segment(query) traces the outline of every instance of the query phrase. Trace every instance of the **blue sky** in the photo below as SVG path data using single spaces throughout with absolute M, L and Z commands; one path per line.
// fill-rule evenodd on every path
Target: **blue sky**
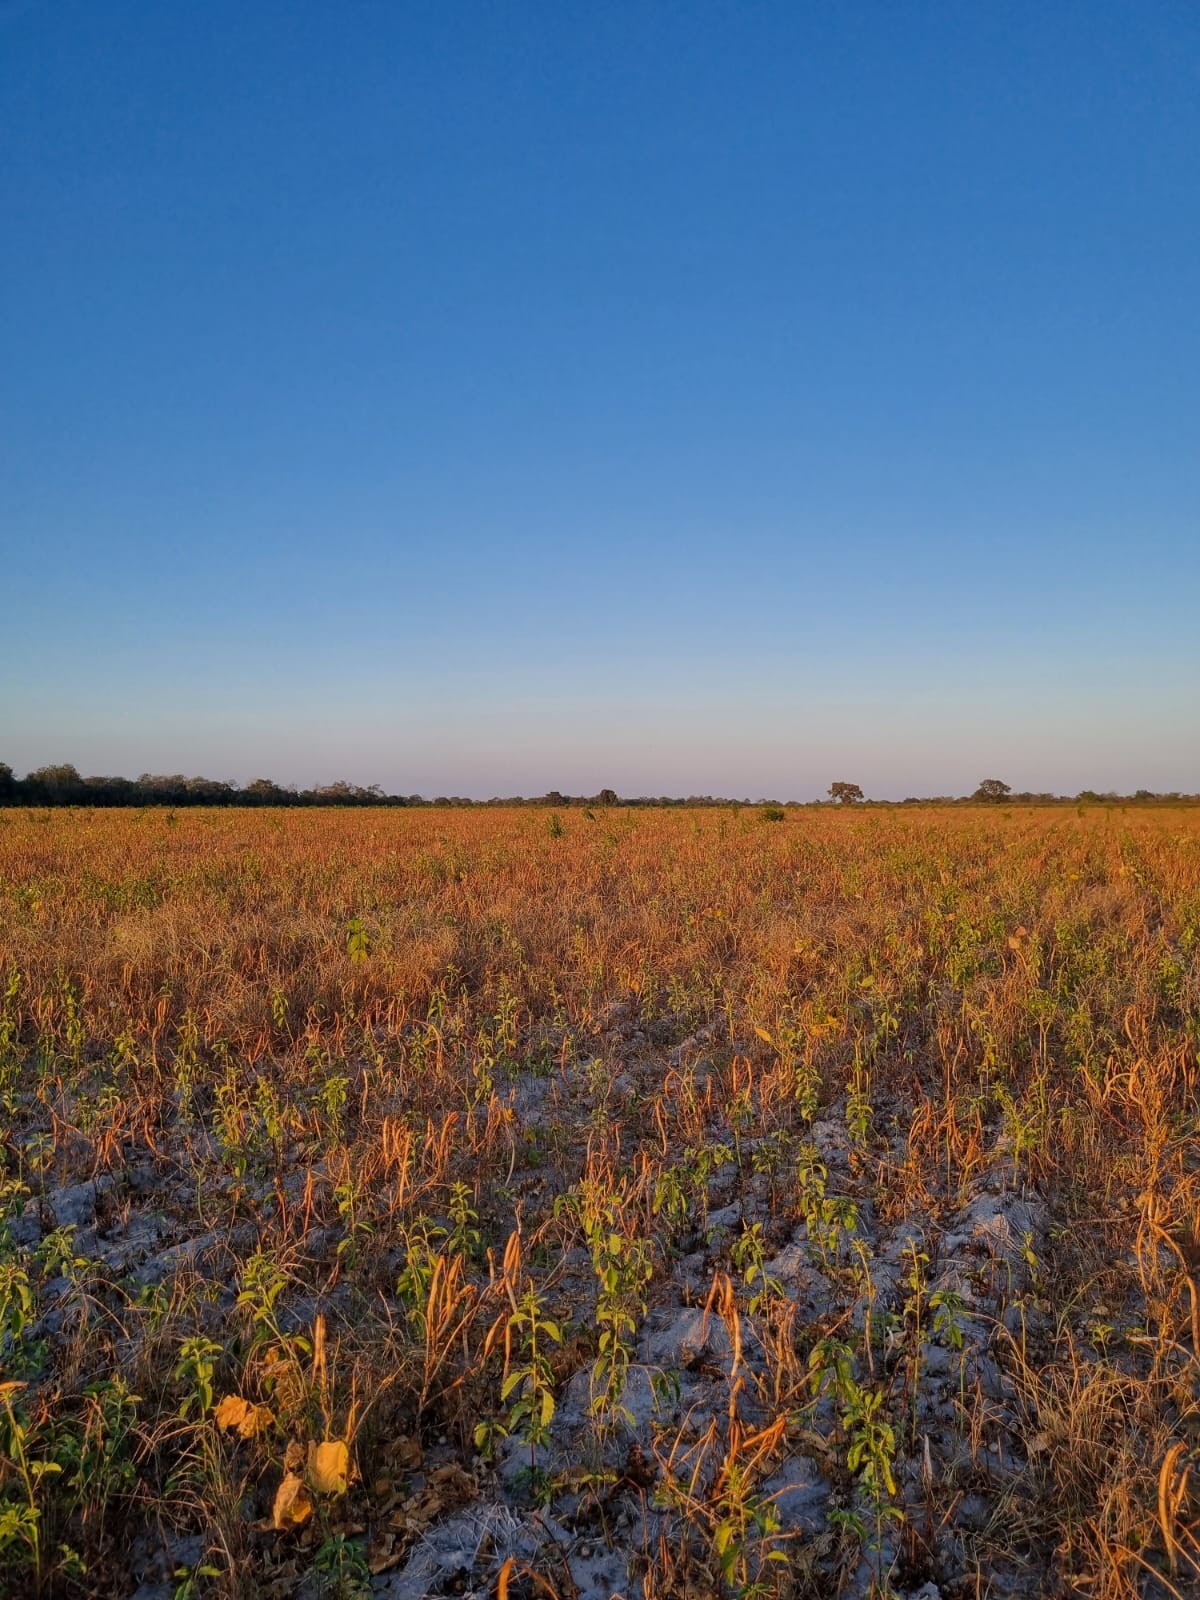
M 1200 13 L 1191 4 L 879 5 L 220 3 L 195 6 L 0 0 L 0 756 L 20 771 L 56 759 L 92 772 L 178 771 L 483 795 L 562 790 L 814 796 L 842 777 L 879 796 L 967 791 L 986 773 L 1026 788 L 1200 788 L 1200 440 Z

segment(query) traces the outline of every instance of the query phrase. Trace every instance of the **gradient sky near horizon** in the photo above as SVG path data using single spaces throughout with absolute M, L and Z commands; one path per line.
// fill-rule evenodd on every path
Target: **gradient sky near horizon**
M 89 773 L 180 772 L 476 795 L 599 790 L 813 797 L 842 777 L 878 796 L 966 792 L 987 774 L 1033 789 L 1200 789 L 1200 10 L 1187 3 L 932 4 L 378 3 L 0 1 L 0 757 L 20 771 L 61 759 Z

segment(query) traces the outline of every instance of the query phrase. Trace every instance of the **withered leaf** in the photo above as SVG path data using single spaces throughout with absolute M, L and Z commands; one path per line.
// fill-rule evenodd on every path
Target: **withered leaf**
M 339 1439 L 320 1443 L 309 1443 L 306 1474 L 309 1485 L 317 1492 L 330 1495 L 340 1495 L 346 1492 L 349 1479 L 349 1456 L 347 1444 Z
M 423 1457 L 423 1452 L 419 1442 L 409 1435 L 398 1435 L 388 1448 L 387 1453 L 390 1462 L 407 1471 L 412 1471 L 420 1467 Z
M 307 1486 L 299 1475 L 290 1471 L 285 1474 L 276 1493 L 272 1513 L 272 1524 L 277 1531 L 288 1531 L 302 1526 L 312 1514 L 313 1506 Z
M 268 1407 L 246 1401 L 243 1397 L 231 1394 L 224 1397 L 215 1409 L 214 1416 L 217 1426 L 223 1430 L 235 1430 L 242 1439 L 249 1439 L 268 1428 L 274 1420 L 273 1414 Z

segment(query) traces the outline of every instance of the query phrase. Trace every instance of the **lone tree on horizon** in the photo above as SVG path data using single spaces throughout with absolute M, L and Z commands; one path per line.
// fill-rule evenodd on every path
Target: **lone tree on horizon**
M 829 793 L 831 800 L 840 804 L 849 804 L 861 801 L 865 798 L 861 787 L 857 784 L 841 781 L 835 781 L 830 785 Z
M 1011 792 L 1011 786 L 996 778 L 986 778 L 980 782 L 971 799 L 996 802 L 1003 801 Z

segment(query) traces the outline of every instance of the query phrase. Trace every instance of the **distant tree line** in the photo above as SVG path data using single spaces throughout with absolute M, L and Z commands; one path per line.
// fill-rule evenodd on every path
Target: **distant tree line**
M 421 804 L 421 796 L 386 795 L 378 786 L 361 787 L 342 781 L 301 791 L 261 777 L 243 786 L 235 782 L 185 776 L 144 774 L 137 779 L 109 776 L 82 776 L 72 764 L 55 764 L 29 772 L 24 779 L 17 779 L 8 765 L 0 762 L 0 804 L 120 806 L 293 806 L 316 805 L 369 806 Z
M 827 802 L 805 802 L 695 795 L 621 797 L 610 787 L 591 795 L 573 795 L 554 790 L 537 797 L 511 796 L 479 801 L 465 797 L 388 794 L 377 785 L 359 786 L 343 780 L 302 790 L 259 777 L 247 784 L 196 777 L 144 774 L 136 779 L 107 776 L 82 776 L 72 764 L 56 764 L 34 770 L 19 779 L 8 764 L 0 762 L 0 805 L 124 807 L 248 806 L 439 807 L 505 806 L 586 807 L 731 807 L 755 805 L 774 809 L 828 803 L 845 808 L 871 803 L 858 784 L 840 780 L 831 784 Z M 971 803 L 983 805 L 1148 804 L 1200 804 L 1200 795 L 1139 789 L 1132 795 L 1086 790 L 1074 796 L 1015 791 L 1000 779 L 983 779 L 971 795 L 910 797 L 901 802 L 872 802 L 876 804 L 943 805 Z

